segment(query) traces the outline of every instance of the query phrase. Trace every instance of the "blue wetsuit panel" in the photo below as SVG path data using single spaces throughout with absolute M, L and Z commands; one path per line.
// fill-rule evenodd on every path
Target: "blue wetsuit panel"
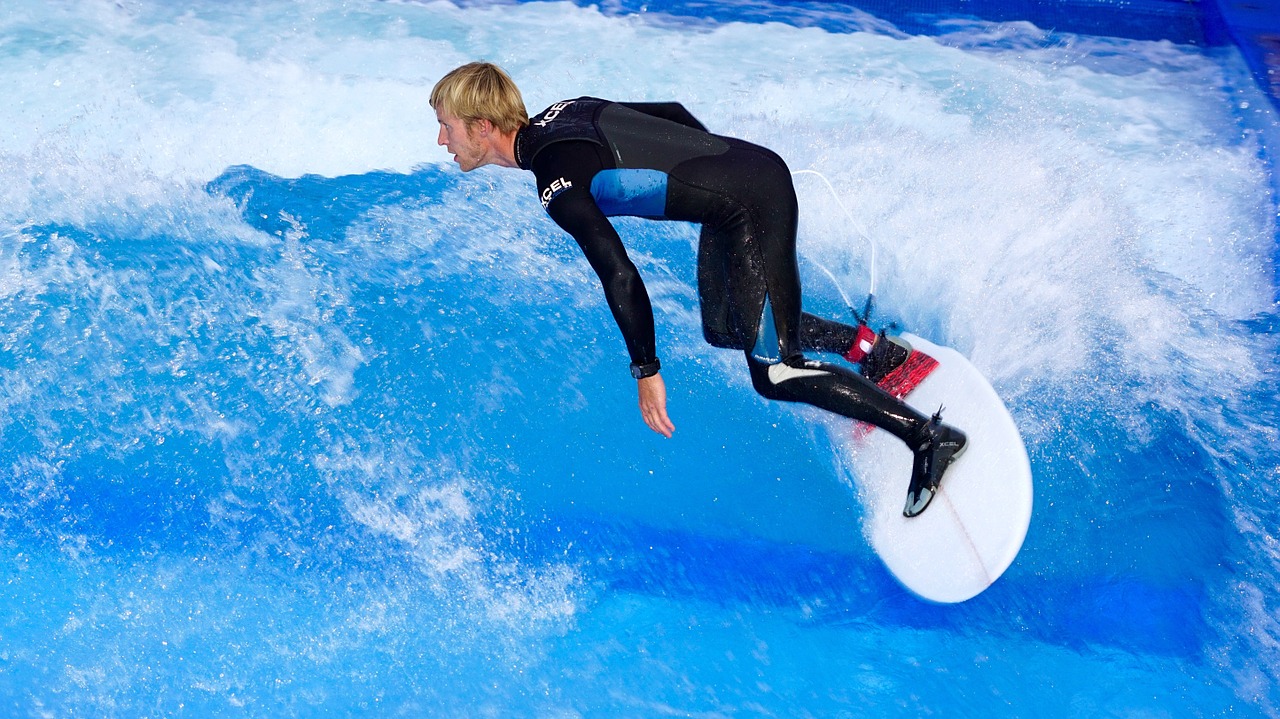
M 750 353 L 755 360 L 767 364 L 775 364 L 782 361 L 779 340 L 770 299 L 766 293 L 761 315 L 756 335 L 756 343 Z
M 607 216 L 633 216 L 653 218 L 665 218 L 668 174 L 662 171 L 649 169 L 606 169 L 597 173 L 591 181 L 590 192 L 602 212 Z

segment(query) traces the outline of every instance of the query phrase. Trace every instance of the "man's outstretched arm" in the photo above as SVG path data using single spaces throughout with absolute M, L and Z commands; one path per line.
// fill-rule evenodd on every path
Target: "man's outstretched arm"
M 545 198 L 548 215 L 576 241 L 599 279 L 609 307 L 626 343 L 633 367 L 657 366 L 655 333 L 652 306 L 641 276 L 629 258 L 620 238 L 587 189 L 590 175 L 570 172 L 575 164 L 561 162 L 541 167 L 536 160 L 534 169 L 541 195 Z M 641 411 L 646 424 L 656 432 L 669 437 L 674 428 L 666 412 L 665 384 L 657 374 L 637 379 Z M 555 154 L 562 161 L 576 150 L 595 153 L 590 147 L 573 148 L 573 143 L 562 143 Z

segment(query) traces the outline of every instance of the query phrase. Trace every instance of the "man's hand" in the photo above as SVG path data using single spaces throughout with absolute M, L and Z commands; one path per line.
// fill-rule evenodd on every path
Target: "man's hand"
M 666 393 L 665 384 L 659 373 L 637 380 L 640 410 L 645 423 L 654 431 L 670 439 L 675 428 L 668 416 L 666 409 Z

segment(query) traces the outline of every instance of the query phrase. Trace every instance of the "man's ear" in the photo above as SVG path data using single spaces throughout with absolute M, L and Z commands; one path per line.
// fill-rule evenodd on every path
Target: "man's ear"
M 483 118 L 475 120 L 473 125 L 477 134 L 483 137 L 490 135 L 494 130 L 494 126 L 492 122 Z

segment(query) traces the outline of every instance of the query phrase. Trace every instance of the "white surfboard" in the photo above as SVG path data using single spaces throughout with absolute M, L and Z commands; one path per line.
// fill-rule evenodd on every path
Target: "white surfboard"
M 865 509 L 865 530 L 870 542 L 891 573 L 907 588 L 924 599 L 942 603 L 962 602 L 984 591 L 1010 566 L 1022 545 L 1030 523 L 1033 490 L 1029 460 L 1019 432 L 1005 405 L 982 374 L 960 353 L 906 333 L 901 338 L 939 362 L 937 367 L 903 399 L 922 414 L 931 415 L 943 406 L 943 421 L 965 432 L 969 440 L 965 451 L 945 473 L 939 491 L 924 513 L 912 519 L 902 516 L 912 469 L 912 454 L 898 439 L 883 431 L 869 431 L 853 439 L 850 459 Z

